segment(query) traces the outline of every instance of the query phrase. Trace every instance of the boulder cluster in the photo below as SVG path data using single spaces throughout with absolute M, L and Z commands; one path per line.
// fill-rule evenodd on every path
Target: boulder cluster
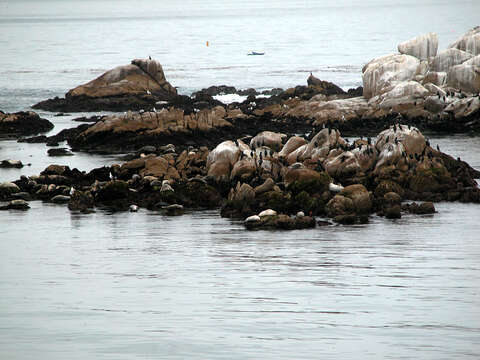
M 120 165 L 98 168 L 87 173 L 61 165 L 51 165 L 37 176 L 23 177 L 16 181 L 0 184 L 0 200 L 10 202 L 1 209 L 19 208 L 19 200 L 25 210 L 28 206 L 27 201 L 33 199 L 68 204 L 69 209 L 87 212 L 96 207 L 136 212 L 139 208 L 164 211 L 168 215 L 182 214 L 185 208 L 221 208 L 222 216 L 247 219 L 245 223 L 248 229 L 267 228 L 296 229 L 315 226 L 315 216 L 330 217 L 336 222 L 346 224 L 367 222 L 370 214 L 375 213 L 392 218 L 400 217 L 402 212 L 430 213 L 435 211 L 432 201 L 449 200 L 480 202 L 480 192 L 474 180 L 480 174 L 459 159 L 454 159 L 434 148 L 417 128 L 398 123 L 384 130 L 376 138 L 344 139 L 338 130 L 326 127 L 305 137 L 293 136 L 267 131 L 262 132 L 253 137 L 223 141 L 210 151 L 205 147 L 190 147 L 178 153 L 174 145 L 160 147 L 146 146 L 131 160 Z M 426 201 L 422 204 L 404 204 L 406 199 Z

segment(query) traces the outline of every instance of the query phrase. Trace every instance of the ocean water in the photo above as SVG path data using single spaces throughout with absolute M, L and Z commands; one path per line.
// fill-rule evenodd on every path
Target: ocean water
M 480 359 L 480 205 L 438 202 L 436 215 L 420 216 L 408 215 L 394 221 L 372 216 L 369 224 L 358 226 L 334 226 L 291 232 L 269 231 L 246 232 L 241 222 L 220 218 L 218 211 L 193 212 L 173 218 L 141 209 L 138 213 L 111 213 L 101 210 L 89 215 L 71 213 L 63 206 L 32 201 L 28 212 L 0 212 L 0 359 L 313 359 Z M 212 85 L 228 84 L 241 88 L 289 87 L 305 83 L 309 72 L 347 88 L 361 85 L 361 66 L 374 57 L 396 51 L 396 44 L 419 34 L 434 31 L 439 34 L 441 50 L 478 22 L 479 1 L 254 1 L 188 1 L 0 0 L 0 110 L 11 112 L 28 109 L 34 103 L 53 96 L 62 96 L 66 91 L 134 58 L 151 55 L 162 63 L 167 79 L 184 94 Z M 0 169 L 0 182 L 38 173 L 51 163 L 61 163 L 84 170 L 119 162 L 119 155 L 76 154 L 69 158 L 48 158 L 44 144 L 29 144 L 0 139 L 0 159 L 13 158 L 32 165 L 19 169 Z M 465 135 L 446 136 L 430 135 L 431 142 L 480 170 L 480 137 Z M 82 113 L 59 117 L 45 111 L 40 114 L 56 124 L 51 134 L 79 124 L 71 120 Z M 265 51 L 265 56 L 245 56 L 251 51 Z

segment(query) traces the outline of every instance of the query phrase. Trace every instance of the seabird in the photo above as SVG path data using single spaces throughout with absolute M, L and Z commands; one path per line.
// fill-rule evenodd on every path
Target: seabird
M 72 186 L 70 190 L 70 193 L 69 193 L 71 197 L 75 192 L 75 190 L 73 186 Z
M 149 60 L 151 60 L 151 56 L 149 56 Z
M 437 151 L 441 152 L 440 151 L 440 149 L 438 144 L 436 145 Z
M 430 144 L 430 143 L 428 139 L 426 141 L 426 146 L 428 146 L 429 148 Z
M 151 95 L 151 92 L 148 90 L 146 90 L 146 94 Z

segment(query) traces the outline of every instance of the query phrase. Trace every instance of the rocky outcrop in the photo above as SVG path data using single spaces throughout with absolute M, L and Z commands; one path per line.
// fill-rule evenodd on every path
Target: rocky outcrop
M 132 109 L 151 109 L 157 101 L 168 100 L 177 95 L 176 89 L 166 81 L 162 66 L 158 61 L 150 59 L 133 59 L 130 65 L 119 66 L 106 72 L 97 78 L 89 82 L 68 91 L 63 99 L 58 98 L 42 101 L 32 107 L 52 111 L 87 111 L 110 110 L 118 111 Z
M 27 112 L 7 113 L 0 111 L 0 136 L 23 136 L 36 134 L 49 131 L 55 126 L 49 121 L 40 117 L 37 113 L 30 111 Z
M 363 96 L 367 99 L 386 92 L 392 89 L 397 84 L 402 81 L 409 81 L 414 77 L 420 64 L 420 60 L 413 56 L 405 55 L 392 54 L 371 61 L 363 67 L 362 71 L 363 87 Z
M 472 29 L 465 34 L 460 38 L 448 47 L 450 48 L 455 48 L 469 53 L 473 55 L 480 55 L 480 26 L 476 26 L 476 27 Z
M 438 47 L 438 37 L 436 33 L 430 33 L 418 36 L 412 39 L 399 44 L 398 46 L 398 50 L 401 54 L 410 55 L 420 59 L 425 60 L 436 55 Z
M 159 111 L 136 113 L 130 111 L 123 115 L 114 115 L 105 117 L 84 131 L 69 140 L 69 145 L 75 149 L 91 149 L 100 150 L 131 149 L 140 148 L 148 144 L 156 146 L 164 145 L 169 143 L 186 145 L 185 143 L 193 145 L 195 144 L 212 142 L 216 132 L 226 132 L 233 126 L 227 119 L 230 114 L 222 107 L 216 107 L 211 110 L 207 109 L 194 113 L 186 114 L 180 109 L 172 108 Z

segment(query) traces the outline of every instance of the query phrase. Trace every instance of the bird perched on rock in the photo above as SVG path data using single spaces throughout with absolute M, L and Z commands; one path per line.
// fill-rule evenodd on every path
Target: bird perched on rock
M 437 151 L 439 151 L 440 153 L 440 148 L 438 144 L 436 145 Z

